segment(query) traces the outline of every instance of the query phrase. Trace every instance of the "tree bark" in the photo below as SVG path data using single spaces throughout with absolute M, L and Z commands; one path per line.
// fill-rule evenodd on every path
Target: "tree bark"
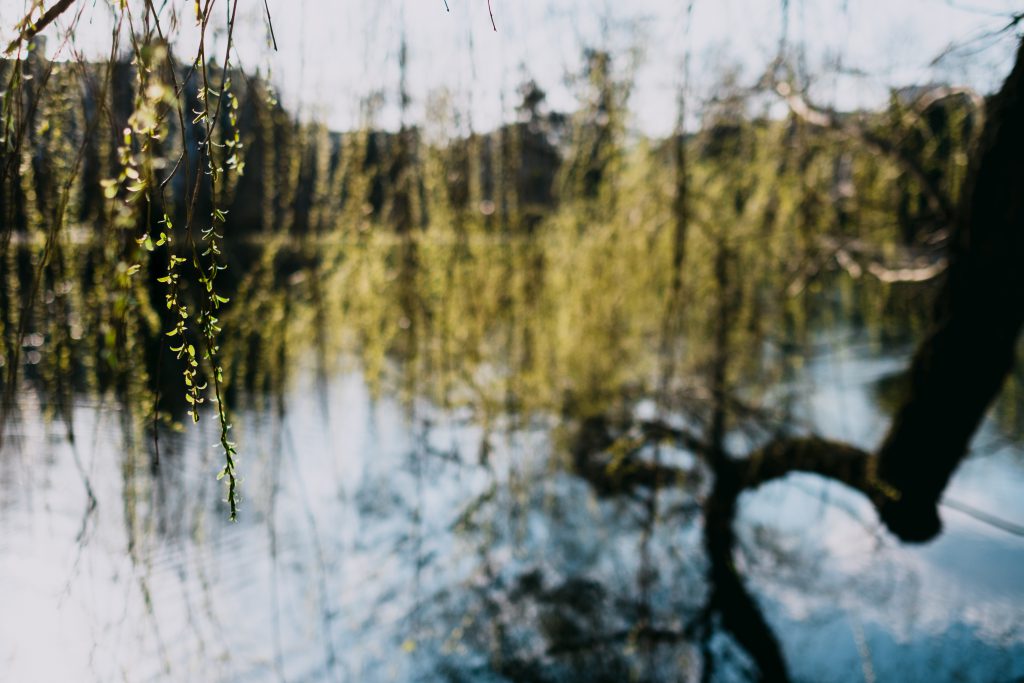
M 880 514 L 888 528 L 903 540 L 922 541 L 934 537 L 941 528 L 936 506 L 953 472 L 967 453 L 969 442 L 1013 366 L 1024 315 L 1024 42 L 1020 43 L 1014 67 L 999 93 L 989 103 L 985 126 L 964 189 L 955 224 L 948 271 L 936 303 L 932 331 L 918 348 L 911 366 L 910 392 L 878 450 L 878 479 L 893 492 L 881 502 Z

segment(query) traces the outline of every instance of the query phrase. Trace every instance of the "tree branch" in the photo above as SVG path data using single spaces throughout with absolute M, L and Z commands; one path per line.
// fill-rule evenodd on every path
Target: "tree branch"
M 59 0 L 45 12 L 41 18 L 36 22 L 32 22 L 30 13 L 18 24 L 23 27 L 18 36 L 10 42 L 4 52 L 4 54 L 8 54 L 14 51 L 22 44 L 29 41 L 33 38 L 66 11 L 74 2 L 74 0 Z

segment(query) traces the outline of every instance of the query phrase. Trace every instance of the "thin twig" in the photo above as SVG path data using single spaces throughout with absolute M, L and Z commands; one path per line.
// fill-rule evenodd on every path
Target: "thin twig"
M 264 4 L 267 18 L 267 22 L 274 51 L 278 51 L 278 47 L 272 23 L 272 21 L 268 3 L 268 0 L 264 0 Z M 447 1 L 446 6 L 447 8 Z

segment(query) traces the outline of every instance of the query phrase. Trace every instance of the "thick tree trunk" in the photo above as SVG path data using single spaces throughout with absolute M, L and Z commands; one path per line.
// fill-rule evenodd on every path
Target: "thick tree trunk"
M 879 448 L 877 477 L 891 494 L 882 501 L 880 513 L 888 528 L 905 540 L 928 540 L 941 530 L 936 506 L 950 477 L 967 452 L 971 438 L 1014 364 L 1018 337 L 1024 320 L 1024 45 L 1022 41 L 1013 70 L 988 107 L 985 126 L 969 172 L 958 213 L 946 282 L 938 297 L 932 333 L 918 348 L 911 369 L 911 393 L 894 418 L 890 431 Z

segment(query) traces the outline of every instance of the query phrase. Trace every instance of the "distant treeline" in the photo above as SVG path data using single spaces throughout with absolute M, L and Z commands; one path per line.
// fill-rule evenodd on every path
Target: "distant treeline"
M 722 313 L 714 302 L 725 295 L 752 348 L 785 321 L 786 338 L 806 333 L 805 298 L 815 296 L 821 274 L 839 270 L 869 280 L 864 301 L 848 302 L 848 313 L 884 331 L 886 315 L 906 326 L 907 311 L 922 309 L 888 293 L 893 283 L 928 280 L 941 271 L 948 207 L 957 195 L 980 110 L 975 98 L 942 87 L 895 93 L 886 111 L 769 117 L 753 113 L 752 93 L 725 87 L 711 103 L 687 106 L 703 121 L 700 131 L 653 140 L 629 132 L 630 77 L 615 70 L 609 54 L 590 50 L 577 77 L 578 105 L 573 112 L 552 112 L 541 89 L 529 80 L 519 88 L 514 120 L 494 130 L 474 133 L 456 111 L 432 106 L 432 119 L 391 132 L 374 128 L 336 133 L 319 124 L 297 122 L 259 76 L 206 68 L 215 90 L 204 94 L 196 69 L 179 64 L 161 87 L 183 90 L 187 112 L 202 111 L 201 97 L 223 99 L 213 141 L 218 162 L 235 168 L 214 186 L 198 163 L 207 128 L 172 106 L 177 97 L 146 92 L 134 63 L 47 62 L 36 49 L 25 60 L 0 62 L 0 76 L 7 85 L 0 185 L 3 237 L 0 258 L 0 341 L 6 390 L 28 378 L 65 403 L 73 391 L 113 389 L 135 404 L 180 416 L 187 407 L 181 385 L 184 366 L 167 336 L 188 310 L 185 347 L 203 345 L 194 317 L 213 296 L 229 300 L 219 320 L 228 401 L 240 390 L 279 390 L 292 358 L 348 326 L 371 367 L 385 367 L 384 358 L 430 358 L 435 335 L 453 335 L 446 349 L 486 339 L 510 305 L 527 311 L 506 324 L 530 328 L 544 319 L 551 327 L 530 337 L 527 366 L 537 362 L 536 339 L 563 333 L 565 306 L 581 306 L 568 318 L 594 338 L 609 334 L 608 347 L 592 359 L 577 349 L 561 360 L 590 388 L 579 395 L 605 395 L 594 387 L 627 361 L 615 355 L 627 328 L 636 349 L 645 348 L 668 316 L 674 333 L 699 338 Z M 205 292 L 182 233 L 206 230 L 217 211 L 226 212 L 215 291 Z M 700 368 L 708 359 L 691 345 L 688 363 Z M 153 131 L 145 151 L 130 131 Z M 526 240 L 529 246 L 501 246 L 491 238 Z M 471 343 L 459 352 L 460 364 L 479 352 Z M 454 300 L 464 307 L 443 315 L 438 310 Z M 760 372 L 757 353 L 750 354 L 752 372 Z M 196 383 L 211 370 L 200 361 Z M 462 269 L 476 280 L 459 285 Z M 612 295 L 629 291 L 629 306 Z M 436 236 L 447 251 L 425 243 Z M 446 355 L 431 368 L 456 362 Z M 167 281 L 176 266 L 181 280 Z
M 319 233 L 366 220 L 403 232 L 426 228 L 436 218 L 479 214 L 495 229 L 530 232 L 558 203 L 616 197 L 605 191 L 609 174 L 621 171 L 626 146 L 630 83 L 615 78 L 607 53 L 590 51 L 578 110 L 571 113 L 552 112 L 545 107 L 545 93 L 532 81 L 520 86 L 516 119 L 495 130 L 428 139 L 420 125 L 389 131 L 368 128 L 341 134 L 314 123 L 300 123 L 275 100 L 272 89 L 264 79 L 233 70 L 229 80 L 237 101 L 243 172 L 219 188 L 218 205 L 227 210 L 230 236 L 276 233 Z M 102 64 L 53 63 L 39 57 L 39 49 L 23 61 L 0 62 L 0 78 L 7 83 L 21 70 L 21 102 L 6 102 L 5 112 L 24 133 L 17 149 L 5 140 L 0 208 L 6 230 L 23 234 L 53 219 L 53 211 L 62 210 L 61 191 L 68 191 L 66 222 L 77 227 L 102 226 L 112 218 L 102 181 L 118 176 L 120 136 L 136 110 L 135 67 L 126 61 Z M 913 172 L 901 173 L 888 198 L 906 243 L 941 227 L 942 218 L 927 192 L 933 188 L 955 194 L 977 115 L 974 100 L 963 94 L 932 99 L 915 111 L 925 87 L 895 92 L 889 109 L 868 116 L 864 135 L 880 149 L 903 161 Z M 769 143 L 785 148 L 799 134 L 806 145 L 831 158 L 832 174 L 827 180 L 834 198 L 846 202 L 855 188 L 850 152 L 833 130 L 805 125 L 797 116 L 775 121 L 750 115 L 736 96 L 708 105 L 702 132 L 684 137 L 692 164 L 710 163 L 768 140 L 754 129 L 774 131 Z M 179 167 L 196 161 L 205 132 L 201 123 L 179 118 L 167 107 L 155 167 L 163 192 L 148 187 L 149 206 L 137 201 L 140 225 L 165 211 L 183 225 L 189 178 Z M 200 86 L 194 69 L 178 66 L 178 84 L 185 94 L 186 113 L 199 109 Z M 648 159 L 672 173 L 676 139 L 642 141 L 654 151 Z M 209 185 L 204 184 L 194 211 L 199 217 L 210 214 Z M 227 130 L 225 106 L 218 131 Z

